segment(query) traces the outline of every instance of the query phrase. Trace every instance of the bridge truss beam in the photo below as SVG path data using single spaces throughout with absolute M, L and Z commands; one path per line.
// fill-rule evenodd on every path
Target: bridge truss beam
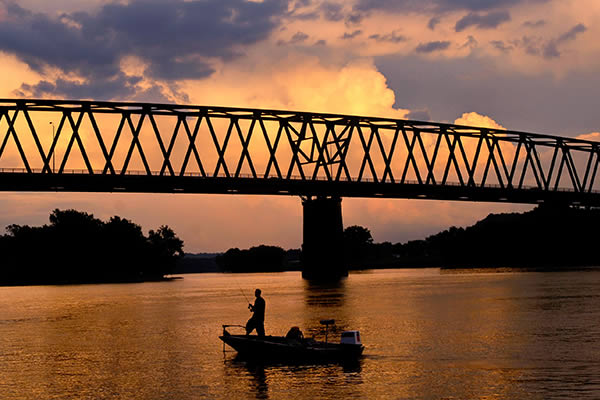
M 412 198 L 527 203 L 554 202 L 592 206 L 600 206 L 600 184 L 596 177 L 600 160 L 600 143 L 586 140 L 505 130 L 429 122 L 303 112 L 162 104 L 77 101 L 0 99 L 0 190 L 126 192 L 169 192 L 267 194 L 312 196 Z

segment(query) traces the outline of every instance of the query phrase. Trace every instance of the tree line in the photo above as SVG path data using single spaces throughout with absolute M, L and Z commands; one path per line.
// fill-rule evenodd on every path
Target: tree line
M 348 269 L 441 267 L 448 268 L 492 267 L 537 267 L 547 268 L 600 265 L 600 255 L 595 246 L 595 230 L 600 224 L 600 210 L 568 207 L 539 206 L 529 212 L 520 213 L 491 214 L 469 227 L 453 227 L 420 240 L 412 240 L 404 243 L 374 242 L 369 228 L 354 225 L 345 228 L 343 234 L 343 251 L 341 255 Z M 233 272 L 276 271 L 300 269 L 301 250 L 285 250 L 279 247 L 262 245 L 245 250 L 234 248 L 217 257 L 216 262 L 221 270 Z
M 70 209 L 64 210 L 55 209 L 50 215 L 48 224 L 42 226 L 8 225 L 6 235 L 0 236 L 0 252 L 1 256 L 0 277 L 0 284 L 30 284 L 145 281 L 162 279 L 172 271 L 177 259 L 183 255 L 183 241 L 177 237 L 173 230 L 167 226 L 162 226 L 155 230 L 150 230 L 148 236 L 144 235 L 140 226 L 127 219 L 115 216 L 105 222 L 96 218 L 91 214 Z

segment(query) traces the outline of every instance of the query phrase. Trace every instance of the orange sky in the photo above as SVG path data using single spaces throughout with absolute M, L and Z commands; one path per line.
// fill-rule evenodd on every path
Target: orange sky
M 593 0 L 461 0 L 387 1 L 383 0 L 327 1 L 310 0 L 249 2 L 244 0 L 218 1 L 81 1 L 1 0 L 0 5 L 0 96 L 169 102 L 314 111 L 439 121 L 596 138 L 600 121 L 595 106 L 600 87 L 596 74 L 600 63 L 598 35 L 600 4 Z M 290 248 L 301 245 L 301 202 L 295 197 L 246 196 L 32 193 L 4 193 L 0 198 L 0 226 L 14 223 L 42 225 L 53 208 L 77 208 L 104 219 L 116 214 L 138 222 L 147 230 L 167 223 L 185 240 L 187 252 L 207 252 L 267 243 Z M 423 237 L 452 225 L 467 226 L 491 212 L 529 209 L 529 206 L 408 200 L 343 199 L 344 225 L 360 224 L 370 228 L 376 241 L 404 241 Z

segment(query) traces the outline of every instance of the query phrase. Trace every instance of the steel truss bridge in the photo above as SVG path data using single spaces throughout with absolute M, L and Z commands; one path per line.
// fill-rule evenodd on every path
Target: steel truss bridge
M 600 206 L 600 183 L 596 178 L 600 157 L 600 143 L 564 137 L 441 123 L 304 112 L 167 104 L 17 99 L 0 99 L 0 191 L 60 191 L 185 193 L 224 193 L 307 196 L 409 198 L 526 203 L 552 202 L 585 206 Z

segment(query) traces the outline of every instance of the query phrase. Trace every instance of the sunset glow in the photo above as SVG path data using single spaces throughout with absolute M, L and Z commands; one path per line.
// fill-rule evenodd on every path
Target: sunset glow
M 171 1 L 88 1 L 62 0 L 57 2 L 0 0 L 0 98 L 81 99 L 191 104 L 293 110 L 444 122 L 482 127 L 536 132 L 599 141 L 600 119 L 596 105 L 600 82 L 596 77 L 600 62 L 599 28 L 600 6 L 594 0 L 408 1 L 357 0 Z M 283 196 L 171 195 L 50 193 L 4 193 L 1 199 L 0 224 L 44 224 L 53 208 L 75 208 L 105 219 L 116 214 L 140 223 L 145 230 L 166 223 L 185 241 L 186 252 L 212 252 L 267 243 L 295 249 L 301 246 L 301 199 Z M 531 206 L 411 200 L 343 199 L 344 225 L 368 226 L 376 241 L 397 242 L 421 238 L 445 228 L 470 224 L 492 212 L 527 210 Z M 40 133 L 42 144 L 50 143 L 58 121 L 42 121 L 45 115 L 35 115 L 36 121 L 48 129 Z M 80 132 L 83 141 L 94 142 L 94 132 L 89 121 L 83 121 Z M 21 167 L 17 152 L 3 158 L 0 167 Z M 116 126 L 105 134 L 108 142 L 119 121 L 107 115 L 103 123 Z M 161 130 L 172 132 L 174 121 L 156 120 Z M 160 153 L 147 155 L 153 169 L 160 168 Z M 90 160 L 103 161 L 100 148 L 90 150 Z M 67 168 L 82 168 L 83 162 L 75 157 Z M 57 157 L 65 148 L 66 134 L 57 147 Z M 239 148 L 234 143 L 229 157 L 239 157 Z M 143 131 L 141 141 L 153 139 L 150 132 Z M 7 130 L 7 121 L 1 120 L 0 133 Z M 141 167 L 140 159 L 134 159 L 132 167 Z M 210 140 L 206 133 L 198 141 Z M 250 151 L 268 151 L 257 147 Z M 36 146 L 32 141 L 22 146 Z

